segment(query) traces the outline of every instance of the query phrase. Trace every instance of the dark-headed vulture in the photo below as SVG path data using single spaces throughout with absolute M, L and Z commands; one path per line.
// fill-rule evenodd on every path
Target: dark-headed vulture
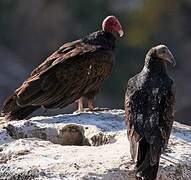
M 125 96 L 125 109 L 127 130 L 128 138 L 130 142 L 130 146 L 131 154 L 132 158 L 136 165 L 136 170 L 135 170 L 137 179 L 152 180 L 156 179 L 159 164 L 160 156 L 163 151 L 167 145 L 170 135 L 174 118 L 174 113 L 175 93 L 174 89 L 173 80 L 167 75 L 166 68 L 166 63 L 168 62 L 175 66 L 175 61 L 170 51 L 167 47 L 163 45 L 158 45 L 160 46 L 153 47 L 146 55 L 144 67 L 141 72 L 133 77 L 128 81 L 127 88 Z
M 115 16 L 109 16 L 102 22 L 102 30 L 93 33 L 81 39 L 71 42 L 65 44 L 61 47 L 36 68 L 32 72 L 29 77 L 19 88 L 15 90 L 13 94 L 6 99 L 3 105 L 2 112 L 1 112 L 7 120 L 18 120 L 26 117 L 40 107 L 47 108 L 62 108 L 74 102 L 82 97 L 86 97 L 88 100 L 88 106 L 90 110 L 93 110 L 93 98 L 97 93 L 103 81 L 111 74 L 112 68 L 115 58 L 115 38 L 113 33 L 118 33 L 121 37 L 123 33 L 121 24 Z M 79 110 L 83 112 L 83 102 L 79 100 Z

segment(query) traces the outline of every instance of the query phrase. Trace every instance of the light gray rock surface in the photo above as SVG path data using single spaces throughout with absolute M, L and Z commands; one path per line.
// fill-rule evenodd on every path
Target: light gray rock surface
M 120 110 L 112 110 L 103 112 L 87 113 L 78 113 L 54 116 L 55 117 L 34 117 L 29 120 L 15 121 L 4 123 L 1 120 L 0 127 L 0 179 L 12 180 L 45 179 L 60 180 L 58 179 L 75 180 L 81 179 L 86 180 L 96 180 L 100 179 L 107 180 L 123 180 L 134 179 L 133 166 L 130 156 L 129 149 L 129 144 L 126 136 L 126 132 L 124 120 L 124 111 Z M 158 175 L 158 180 L 191 180 L 191 127 L 180 124 L 175 121 L 173 128 L 167 151 L 162 155 Z

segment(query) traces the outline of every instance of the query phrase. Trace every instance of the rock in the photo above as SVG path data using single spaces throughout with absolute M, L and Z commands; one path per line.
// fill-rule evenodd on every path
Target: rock
M 6 123 L 0 123 L 0 179 L 12 180 L 23 179 L 60 179 L 75 180 L 80 179 L 87 180 L 96 180 L 100 179 L 107 180 L 128 180 L 134 179 L 133 164 L 130 157 L 129 147 L 129 143 L 126 136 L 126 132 L 124 120 L 124 111 L 120 110 L 110 110 L 108 111 L 89 113 L 79 113 L 60 115 L 52 117 L 34 117 L 29 120 L 13 121 Z M 168 148 L 161 158 L 158 176 L 158 180 L 167 180 L 171 179 L 176 180 L 191 180 L 191 127 L 180 124 L 175 121 Z

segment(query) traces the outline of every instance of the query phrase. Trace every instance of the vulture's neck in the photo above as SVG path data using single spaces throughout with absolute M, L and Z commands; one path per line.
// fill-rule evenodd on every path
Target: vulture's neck
M 115 39 L 116 39 L 112 33 L 103 31 L 98 31 L 96 32 L 95 32 L 87 36 L 83 39 L 83 42 L 88 43 L 92 45 L 96 45 L 100 46 L 104 49 L 111 49 L 111 50 L 115 49 Z
M 144 69 L 148 71 L 148 73 L 155 74 L 166 73 L 166 65 L 164 61 L 165 60 L 162 60 L 156 57 L 152 57 L 151 55 L 147 55 L 145 60 Z

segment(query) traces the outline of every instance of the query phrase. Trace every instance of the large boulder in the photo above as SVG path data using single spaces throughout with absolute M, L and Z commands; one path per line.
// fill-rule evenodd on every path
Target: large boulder
M 126 136 L 126 130 L 124 120 L 124 110 L 110 110 L 101 112 L 87 113 L 78 113 L 54 116 L 55 117 L 35 117 L 28 120 L 4 122 L 2 117 L 0 128 L 0 179 L 12 180 L 45 179 L 60 179 L 75 180 L 79 179 L 88 180 L 96 180 L 100 179 L 107 180 L 121 180 L 134 179 L 133 164 L 130 157 L 129 147 L 129 143 Z M 191 180 L 191 127 L 174 122 L 173 128 L 168 148 L 161 158 L 158 176 L 158 180 Z

